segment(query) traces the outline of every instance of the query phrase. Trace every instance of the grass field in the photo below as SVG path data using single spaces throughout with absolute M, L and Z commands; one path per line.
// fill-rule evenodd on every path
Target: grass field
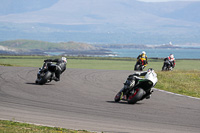
M 196 97 L 200 98 L 200 60 L 177 60 L 175 70 L 166 72 L 161 71 L 163 63 L 163 59 L 149 59 L 149 63 L 146 69 L 149 68 L 154 68 L 158 76 L 158 82 L 156 88 L 180 94 Z M 68 63 L 67 68 L 91 69 L 95 69 L 118 70 L 132 70 L 137 60 L 133 58 L 114 58 L 108 57 L 104 58 L 100 57 L 68 57 Z M 33 133 L 37 132 L 42 133 L 90 133 L 86 131 L 79 131 L 71 130 L 60 128 L 53 128 L 49 127 L 37 126 L 29 124 L 21 123 L 10 121 L 6 121 L 0 120 L 0 132 L 5 133 Z M 37 56 L 0 56 L 0 65 L 8 66 L 29 67 L 42 67 L 44 59 L 53 58 L 61 58 L 59 57 Z
M 0 133 L 92 133 L 84 130 L 73 130 L 67 129 L 56 127 L 39 126 L 31 124 L 15 122 L 14 121 L 0 120 Z
M 133 68 L 136 62 L 136 59 L 132 58 L 128 58 L 102 57 L 68 57 L 68 63 L 67 67 L 70 68 L 90 69 L 98 69 L 117 70 L 133 70 Z M 53 58 L 59 58 L 61 57 L 38 56 L 0 56 L 0 65 L 11 66 L 15 66 L 34 67 L 41 67 L 44 59 Z M 200 60 L 176 60 L 176 68 L 173 70 L 190 70 L 194 71 L 195 70 L 200 71 Z M 163 60 L 161 59 L 149 59 L 149 63 L 147 66 L 147 68 L 153 68 L 157 71 L 160 71 L 162 67 L 163 63 Z

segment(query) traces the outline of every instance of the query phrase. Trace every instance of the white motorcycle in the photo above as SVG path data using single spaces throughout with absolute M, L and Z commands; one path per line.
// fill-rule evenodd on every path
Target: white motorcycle
M 124 84 L 124 87 L 116 94 L 115 99 L 114 97 L 115 102 L 119 102 L 121 100 L 127 101 L 130 104 L 134 104 L 138 101 L 143 100 L 144 98 L 148 99 L 152 93 L 153 91 L 152 89 L 156 84 L 158 80 L 157 78 L 157 74 L 155 73 L 153 69 L 151 69 L 151 68 L 146 71 L 148 72 L 143 72 L 130 75 L 128 77 Z M 145 78 L 141 78 L 137 76 L 145 76 Z

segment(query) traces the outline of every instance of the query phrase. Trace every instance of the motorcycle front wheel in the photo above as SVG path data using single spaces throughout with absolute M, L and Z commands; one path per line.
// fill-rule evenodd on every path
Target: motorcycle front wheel
M 162 67 L 162 71 L 167 71 L 167 66 L 165 65 Z
M 118 92 L 115 97 L 115 99 L 114 97 L 115 102 L 119 102 L 120 101 L 122 92 Z
M 47 71 L 44 76 L 39 79 L 38 84 L 42 85 L 46 83 L 47 83 L 47 82 L 51 77 L 52 73 L 48 71 Z
M 140 71 L 141 69 L 140 70 L 140 65 L 138 64 L 139 65 L 135 65 L 135 69 L 133 70 L 137 71 Z

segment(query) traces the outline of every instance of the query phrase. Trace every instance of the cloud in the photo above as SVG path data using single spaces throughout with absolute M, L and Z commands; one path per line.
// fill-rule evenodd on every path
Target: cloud
M 137 1 L 150 2 L 165 2 L 178 1 L 189 1 L 187 2 L 195 1 L 199 1 L 200 3 L 200 0 L 139 0 Z

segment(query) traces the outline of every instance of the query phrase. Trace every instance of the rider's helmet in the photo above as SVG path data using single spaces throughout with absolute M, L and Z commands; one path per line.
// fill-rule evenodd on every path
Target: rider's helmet
M 146 55 L 146 52 L 145 51 L 141 51 L 143 52 L 141 53 Z
M 157 75 L 153 69 L 154 68 L 150 68 L 147 70 L 147 74 L 145 75 L 145 79 L 152 79 L 152 77 L 156 77 Z
M 174 57 L 174 55 L 172 54 L 170 54 L 170 58 L 173 59 Z
M 62 57 L 61 60 L 67 63 L 67 58 L 66 57 Z

